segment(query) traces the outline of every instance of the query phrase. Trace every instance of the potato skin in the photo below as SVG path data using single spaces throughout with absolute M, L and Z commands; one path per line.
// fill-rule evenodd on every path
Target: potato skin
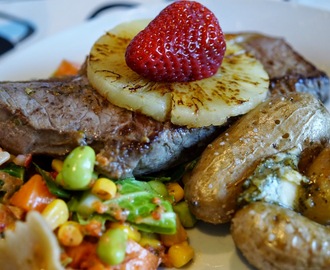
M 189 204 L 191 211 L 197 218 L 206 222 L 217 224 L 229 222 L 237 209 L 237 199 L 242 190 L 242 185 L 245 178 L 251 174 L 262 158 L 287 150 L 295 146 L 302 150 L 308 147 L 314 147 L 323 145 L 329 140 L 330 132 L 330 115 L 321 102 L 309 94 L 305 93 L 293 93 L 285 97 L 281 96 L 273 96 L 242 117 L 210 144 L 205 150 L 193 170 L 185 176 L 185 198 Z
M 330 254 L 329 250 L 330 244 L 330 229 L 311 220 L 291 210 L 275 205 L 259 202 L 255 202 L 247 205 L 238 211 L 232 220 L 231 229 L 231 233 L 236 246 L 242 253 L 249 262 L 252 265 L 258 269 L 266 269 L 270 270 L 275 269 L 283 270 L 298 269 L 330 269 Z
M 330 145 L 323 149 L 310 165 L 307 170 L 306 175 L 313 183 L 306 188 L 306 198 L 301 198 L 304 202 L 301 207 L 300 212 L 305 216 L 312 220 L 324 225 L 330 225 Z

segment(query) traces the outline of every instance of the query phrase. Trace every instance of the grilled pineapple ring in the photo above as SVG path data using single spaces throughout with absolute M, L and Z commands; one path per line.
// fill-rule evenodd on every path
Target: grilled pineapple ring
M 191 82 L 169 83 L 151 81 L 140 76 L 127 66 L 125 60 L 125 51 L 131 39 L 150 22 L 146 20 L 138 20 L 132 22 L 121 24 L 99 38 L 93 46 L 87 61 L 87 73 L 89 81 L 98 92 L 115 105 L 147 115 L 159 121 L 165 121 L 170 120 L 173 124 L 191 127 L 200 127 L 212 125 L 223 125 L 229 117 L 244 114 L 256 106 L 266 98 L 269 84 L 269 78 L 261 63 L 242 49 L 234 40 L 227 40 L 227 47 L 226 54 L 221 66 L 216 74 L 209 78 Z

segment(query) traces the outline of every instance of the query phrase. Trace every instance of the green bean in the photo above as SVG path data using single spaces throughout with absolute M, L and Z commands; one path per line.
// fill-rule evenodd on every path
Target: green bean
M 66 189 L 75 190 L 80 190 L 87 189 L 92 181 L 95 161 L 95 152 L 91 147 L 87 146 L 79 146 L 70 152 L 70 154 L 65 158 L 62 171 L 60 171 L 55 180 Z
M 96 251 L 99 258 L 105 263 L 111 265 L 115 265 L 119 264 L 124 260 L 126 252 L 127 240 L 128 237 L 125 231 L 118 228 L 114 229 L 110 229 L 103 234 L 100 239 L 97 245 L 97 249 Z

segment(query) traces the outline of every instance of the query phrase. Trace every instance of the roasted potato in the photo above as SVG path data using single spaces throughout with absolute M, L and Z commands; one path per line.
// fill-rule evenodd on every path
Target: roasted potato
M 300 210 L 303 215 L 319 223 L 326 225 L 330 225 L 330 145 L 329 147 L 324 148 L 307 169 L 306 176 L 311 180 L 311 184 L 305 187 L 306 191 L 306 197 L 301 199 L 302 203 L 301 210 Z
M 330 228 L 324 226 L 312 221 L 296 212 L 276 205 L 259 202 L 249 204 L 238 211 L 232 220 L 231 227 L 231 233 L 234 241 L 237 247 L 251 264 L 258 269 L 266 269 L 270 270 L 275 269 L 283 270 L 308 269 L 330 269 L 330 254 L 329 250 L 330 242 Z
M 192 212 L 197 218 L 206 222 L 217 224 L 230 221 L 237 209 L 237 199 L 242 190 L 243 181 L 252 173 L 261 159 L 279 152 L 296 147 L 301 150 L 308 148 L 318 147 L 327 143 L 330 136 L 330 115 L 321 102 L 309 94 L 303 93 L 294 93 L 285 97 L 281 96 L 273 96 L 242 117 L 208 146 L 192 171 L 184 177 L 185 185 L 185 198 L 188 202 Z

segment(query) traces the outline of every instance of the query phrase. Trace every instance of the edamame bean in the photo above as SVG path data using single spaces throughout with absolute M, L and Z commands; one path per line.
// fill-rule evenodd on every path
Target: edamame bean
M 110 265 L 118 265 L 124 260 L 126 252 L 127 241 L 128 237 L 125 231 L 118 228 L 110 229 L 103 234 L 100 239 L 97 245 L 97 254 L 102 261 Z
M 178 216 L 182 224 L 185 228 L 190 228 L 194 226 L 197 221 L 194 215 L 190 212 L 188 204 L 186 201 L 182 201 L 178 203 L 174 205 L 173 204 L 173 209 L 176 213 Z
M 71 153 L 65 158 L 62 169 L 56 177 L 56 181 L 66 189 L 75 190 L 80 190 L 87 189 L 89 186 L 93 177 L 94 166 L 95 162 L 95 152 L 91 147 L 87 146 L 80 146 L 71 151 Z
M 151 186 L 151 188 L 154 190 L 159 194 L 164 197 L 168 196 L 168 192 L 166 187 L 165 184 L 159 181 L 155 180 L 152 180 L 147 183 Z

